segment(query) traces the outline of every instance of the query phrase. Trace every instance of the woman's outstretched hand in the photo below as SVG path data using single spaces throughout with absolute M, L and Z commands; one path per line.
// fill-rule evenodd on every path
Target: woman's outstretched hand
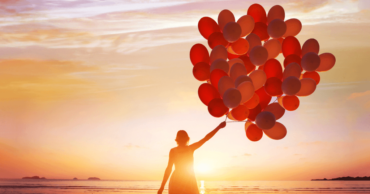
M 225 121 L 221 123 L 220 123 L 218 127 L 216 127 L 220 129 L 226 127 L 226 122 Z

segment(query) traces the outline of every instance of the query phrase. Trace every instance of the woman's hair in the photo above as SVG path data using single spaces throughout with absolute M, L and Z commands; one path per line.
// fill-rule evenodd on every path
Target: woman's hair
M 177 133 L 177 135 L 175 141 L 176 141 L 178 145 L 188 145 L 190 139 L 187 132 L 183 130 L 179 130 Z

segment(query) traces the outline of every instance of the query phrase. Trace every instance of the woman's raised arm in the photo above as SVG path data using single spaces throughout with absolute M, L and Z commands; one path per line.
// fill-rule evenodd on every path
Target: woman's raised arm
M 214 136 L 220 129 L 225 127 L 226 126 L 226 122 L 225 121 L 221 123 L 216 127 L 216 128 L 209 133 L 201 140 L 197 142 L 190 145 L 189 147 L 194 150 L 198 149 L 200 147 L 206 142 Z

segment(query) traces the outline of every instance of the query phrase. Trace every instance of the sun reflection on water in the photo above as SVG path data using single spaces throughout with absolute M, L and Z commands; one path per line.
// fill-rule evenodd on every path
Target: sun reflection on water
M 201 184 L 200 189 L 200 194 L 205 194 L 204 180 L 201 180 L 200 183 Z

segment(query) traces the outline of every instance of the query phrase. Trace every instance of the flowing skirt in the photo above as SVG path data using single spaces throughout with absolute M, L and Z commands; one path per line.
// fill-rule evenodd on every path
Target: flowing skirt
M 196 179 L 194 173 L 188 173 L 178 172 L 175 170 L 172 175 L 170 179 L 169 186 L 169 194 L 199 194 L 199 191 Z

